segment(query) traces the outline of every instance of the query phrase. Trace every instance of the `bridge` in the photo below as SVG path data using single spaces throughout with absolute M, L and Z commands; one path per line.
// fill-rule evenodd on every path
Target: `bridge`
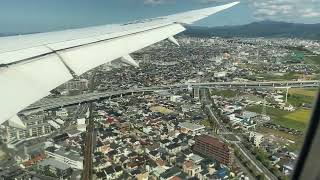
M 179 84 L 159 86 L 148 87 L 128 89 L 127 90 L 111 91 L 95 92 L 73 96 L 66 96 L 55 98 L 47 97 L 40 100 L 29 106 L 22 111 L 22 113 L 31 112 L 45 111 L 46 110 L 55 109 L 67 106 L 76 105 L 84 103 L 117 97 L 121 97 L 127 95 L 139 94 L 144 93 L 153 92 L 162 90 L 179 89 L 185 89 L 195 87 L 202 87 L 209 88 L 222 87 L 229 88 L 233 87 L 252 88 L 300 88 L 319 87 L 320 81 L 280 81 L 258 82 L 219 82 L 197 83 L 193 83 Z

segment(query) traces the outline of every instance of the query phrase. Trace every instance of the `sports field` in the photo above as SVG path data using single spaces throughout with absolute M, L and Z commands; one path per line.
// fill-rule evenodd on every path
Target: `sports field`
M 169 114 L 173 112 L 173 111 L 169 109 L 162 106 L 154 106 L 149 109 L 153 112 L 159 112 L 165 114 Z

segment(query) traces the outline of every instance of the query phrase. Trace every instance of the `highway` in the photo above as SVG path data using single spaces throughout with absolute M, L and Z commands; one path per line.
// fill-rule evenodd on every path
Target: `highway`
M 287 87 L 294 88 L 300 88 L 319 87 L 319 81 L 272 81 L 268 82 L 220 82 L 198 83 L 194 83 L 178 84 L 163 86 L 145 87 L 125 90 L 113 91 L 94 92 L 80 95 L 72 96 L 65 96 L 57 98 L 46 97 L 32 104 L 20 112 L 26 113 L 24 112 L 35 112 L 42 111 L 59 108 L 67 106 L 90 102 L 108 98 L 116 97 L 124 95 L 132 95 L 136 93 L 152 92 L 160 90 L 177 89 L 186 89 L 192 87 L 203 87 L 207 88 L 222 87 L 233 87 L 256 88 L 283 88 Z

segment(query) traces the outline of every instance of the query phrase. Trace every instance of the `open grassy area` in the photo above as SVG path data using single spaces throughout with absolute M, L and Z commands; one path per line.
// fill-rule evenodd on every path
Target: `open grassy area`
M 315 97 L 317 90 L 318 89 L 312 88 L 308 89 L 296 88 L 291 88 L 293 89 L 289 89 L 289 94 L 295 94 L 299 95 L 308 96 Z
M 309 119 L 309 118 L 311 114 L 311 110 L 309 109 L 300 109 L 291 113 L 289 113 L 286 115 L 284 117 L 291 120 L 304 123 L 310 120 Z
M 258 80 L 266 80 L 279 81 L 283 81 L 299 79 L 301 76 L 301 74 L 297 73 L 290 72 L 288 73 L 282 73 L 284 74 L 278 73 L 266 73 L 258 74 L 252 77 L 254 80 L 257 76 L 258 78 Z
M 211 91 L 211 95 L 215 95 L 224 97 L 228 98 L 232 98 L 237 96 L 239 93 L 237 91 L 229 90 L 231 89 L 223 90 L 212 89 Z
M 149 109 L 154 112 L 159 112 L 165 114 L 169 114 L 175 112 L 171 110 L 162 106 L 154 106 Z
M 312 104 L 313 104 L 314 101 L 316 96 L 317 90 L 318 89 L 289 89 L 288 102 L 289 103 L 296 107 L 298 107 L 302 106 L 303 103 Z
M 0 144 L 0 160 L 5 160 L 7 158 L 7 154 L 2 150 L 2 146 Z
M 279 131 L 277 130 L 264 127 L 259 127 L 257 130 L 262 133 L 273 135 L 278 136 L 276 137 L 281 137 L 294 141 L 296 141 L 298 137 L 301 137 L 299 136 L 298 136 L 286 133 L 287 132 Z
M 305 62 L 307 64 L 311 64 L 320 65 L 320 55 L 316 56 L 311 56 L 305 57 L 304 63 Z
M 212 127 L 210 121 L 207 119 L 205 119 L 201 121 L 200 124 L 205 126 L 206 127 L 210 127 L 208 128 Z
M 257 131 L 262 133 L 265 134 L 273 135 L 277 137 L 282 137 L 284 138 L 295 142 L 294 144 L 290 144 L 288 147 L 290 151 L 292 151 L 299 150 L 302 146 L 304 139 L 304 137 L 302 136 L 300 136 L 289 134 L 285 132 L 277 130 L 264 127 L 259 127 L 257 130 Z
M 311 89 L 291 88 L 293 89 L 289 89 L 288 103 L 289 103 L 296 107 L 297 109 L 296 111 L 290 112 L 270 107 L 266 107 L 267 115 L 270 116 L 274 123 L 277 124 L 281 125 L 285 127 L 291 128 L 303 131 L 306 129 L 312 110 L 310 109 L 306 109 L 301 107 L 303 103 L 312 104 L 313 104 L 317 92 L 316 88 Z M 250 111 L 261 113 L 262 111 L 262 106 L 252 106 L 247 108 Z
M 305 130 L 309 121 L 309 115 L 311 114 L 311 110 L 303 109 L 298 109 L 294 112 L 290 112 L 270 107 L 266 107 L 266 111 L 267 115 L 271 117 L 273 123 L 286 127 L 296 129 L 301 131 Z M 247 108 L 248 111 L 252 111 L 254 112 L 261 113 L 262 111 L 262 106 L 258 105 L 260 106 L 252 106 Z

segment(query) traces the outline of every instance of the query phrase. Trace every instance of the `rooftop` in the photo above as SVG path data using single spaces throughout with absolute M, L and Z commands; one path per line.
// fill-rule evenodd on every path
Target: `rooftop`
M 205 128 L 205 126 L 201 125 L 199 125 L 187 122 L 182 122 L 184 123 L 179 123 L 179 125 L 181 128 L 185 128 L 190 130 L 193 131 L 200 130 Z
M 229 150 L 229 148 L 227 144 L 221 141 L 217 138 L 207 135 L 201 135 L 197 137 L 196 140 L 197 141 L 201 141 L 214 146 L 217 147 L 221 148 L 222 149 Z
M 59 161 L 52 159 L 46 159 L 42 161 L 37 165 L 44 166 L 52 166 L 59 169 L 65 170 L 69 168 L 70 168 L 70 166 L 60 161 Z

